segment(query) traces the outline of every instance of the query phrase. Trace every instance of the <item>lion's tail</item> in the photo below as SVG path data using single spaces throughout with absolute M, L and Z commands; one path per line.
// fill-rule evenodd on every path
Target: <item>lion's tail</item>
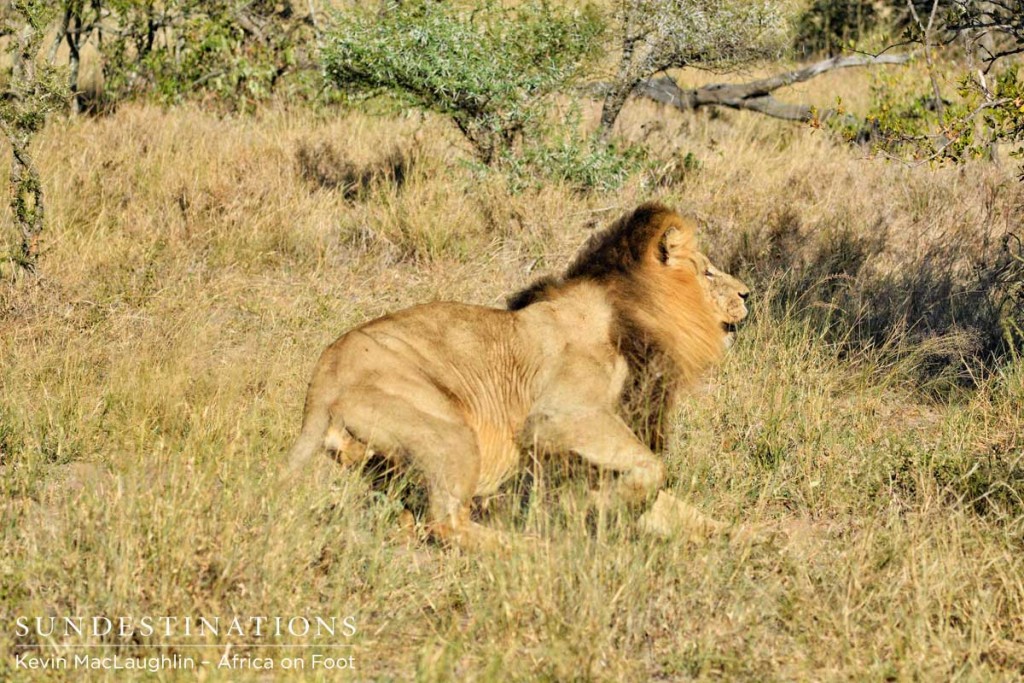
M 323 439 L 329 425 L 330 417 L 325 405 L 322 409 L 318 406 L 315 410 L 309 412 L 305 415 L 301 431 L 296 441 L 290 451 L 287 459 L 286 472 L 288 478 L 292 478 L 300 472 L 308 463 L 323 443 Z
M 317 378 L 315 377 L 308 390 L 302 425 L 300 433 L 289 453 L 284 473 L 286 480 L 294 480 L 297 476 L 306 466 L 324 443 L 324 439 L 331 422 L 330 406 L 333 397 L 324 396 L 324 392 L 316 391 Z

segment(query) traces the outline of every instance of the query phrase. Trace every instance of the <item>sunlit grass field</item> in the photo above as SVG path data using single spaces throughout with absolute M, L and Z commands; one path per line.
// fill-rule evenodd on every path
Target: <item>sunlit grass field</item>
M 1024 666 L 1024 363 L 1001 344 L 997 319 L 983 313 L 980 272 L 998 256 L 1001 237 L 1022 224 L 1024 191 L 1011 164 L 937 168 L 886 163 L 812 128 L 733 113 L 686 116 L 639 102 L 625 110 L 620 134 L 652 147 L 658 172 L 613 192 L 582 194 L 556 184 L 512 194 L 500 176 L 467 164 L 467 149 L 442 120 L 411 113 L 310 112 L 281 106 L 244 117 L 134 105 L 104 117 L 52 122 L 36 147 L 50 210 L 38 277 L 5 277 L 0 293 L 0 678 L 44 680 L 55 674 L 15 668 L 15 618 L 57 615 L 355 615 L 359 629 L 344 644 L 355 670 L 298 672 L 296 678 L 460 680 L 1017 680 Z M 386 489 L 323 458 L 300 489 L 282 492 L 276 479 L 298 427 L 307 380 L 320 349 L 353 324 L 419 302 L 442 298 L 492 305 L 539 274 L 560 269 L 590 233 L 646 199 L 658 199 L 700 218 L 704 250 L 753 286 L 752 313 L 723 365 L 683 402 L 666 459 L 672 493 L 716 518 L 754 531 L 701 544 L 645 537 L 629 510 L 587 514 L 585 481 L 550 476 L 523 496 L 511 492 L 494 502 L 487 521 L 514 534 L 509 553 L 472 555 L 409 539 L 398 524 L 402 486 L 416 490 L 415 477 Z M 224 653 L 279 657 L 223 634 L 205 640 L 204 658 L 217 662 Z M 153 656 L 161 639 L 107 640 L 94 653 Z M 213 668 L 200 672 L 208 680 L 264 679 L 289 673 Z M 331 185 L 332 164 L 366 171 L 357 193 Z M 72 652 L 40 637 L 31 643 L 39 656 Z M 192 680 L 195 671 L 161 671 L 156 680 Z M 929 313 L 928 330 L 898 312 Z M 403 159 L 402 183 L 382 162 Z M 6 215 L 4 238 L 17 239 Z

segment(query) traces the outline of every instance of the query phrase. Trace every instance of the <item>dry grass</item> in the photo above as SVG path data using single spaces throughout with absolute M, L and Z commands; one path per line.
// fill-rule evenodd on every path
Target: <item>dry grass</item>
M 581 196 L 559 186 L 510 197 L 499 179 L 479 176 L 462 164 L 459 142 L 435 120 L 271 111 L 251 119 L 216 118 L 197 111 L 126 107 L 111 117 L 52 124 L 37 148 L 52 216 L 38 278 L 0 289 L 0 622 L 0 676 L 33 678 L 12 666 L 15 615 L 355 614 L 360 630 L 351 640 L 358 678 L 672 680 L 1016 679 L 1024 667 L 1024 439 L 1024 368 L 1010 357 L 985 365 L 974 386 L 936 402 L 916 382 L 938 350 L 955 360 L 964 350 L 956 323 L 916 336 L 890 318 L 876 323 L 884 352 L 856 351 L 854 324 L 837 331 L 835 319 L 863 320 L 875 285 L 910 286 L 898 277 L 945 253 L 958 285 L 970 289 L 973 262 L 992 258 L 993 239 L 1020 224 L 1024 193 L 1010 171 L 976 164 L 959 169 L 912 169 L 870 160 L 814 131 L 740 115 L 679 119 L 652 105 L 636 104 L 625 113 L 625 134 L 693 153 L 703 165 L 667 187 L 646 189 L 638 182 L 611 196 Z M 562 265 L 589 230 L 651 195 L 699 214 L 709 252 L 757 281 L 755 313 L 723 368 L 681 409 L 679 437 L 666 454 L 673 492 L 719 518 L 758 528 L 756 537 L 697 546 L 641 538 L 626 512 L 595 521 L 580 513 L 584 487 L 572 481 L 535 492 L 526 507 L 498 504 L 493 523 L 529 532 L 506 557 L 468 556 L 427 545 L 407 546 L 396 536 L 396 498 L 371 492 L 365 478 L 320 461 L 317 486 L 286 497 L 272 485 L 298 422 L 307 376 L 320 349 L 349 326 L 392 309 L 439 297 L 494 305 L 536 273 Z M 419 129 L 422 139 L 400 190 L 378 177 L 354 195 L 304 178 L 300 150 L 331 149 L 346 163 L 366 170 L 391 149 L 409 150 Z M 817 278 L 857 283 L 839 300 L 817 290 L 801 298 L 793 285 Z M 833 259 L 843 238 L 864 247 L 860 266 Z M 211 670 L 211 680 L 236 680 L 240 672 Z M 821 317 L 837 300 L 855 310 Z M 136 642 L 126 652 L 151 655 L 154 649 Z M 661 130 L 639 130 L 654 117 Z

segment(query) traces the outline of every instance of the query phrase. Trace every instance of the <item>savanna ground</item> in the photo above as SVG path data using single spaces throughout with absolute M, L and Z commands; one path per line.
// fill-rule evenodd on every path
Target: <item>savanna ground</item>
M 982 292 L 984 267 L 996 259 L 1000 237 L 1021 225 L 1024 191 L 1012 165 L 908 166 L 875 159 L 810 127 L 733 113 L 684 117 L 651 104 L 635 103 L 623 114 L 622 134 L 665 147 L 661 184 L 632 180 L 623 190 L 583 195 L 552 185 L 512 195 L 497 174 L 479 174 L 445 122 L 416 114 L 316 113 L 279 106 L 248 116 L 218 116 L 196 109 L 125 105 L 109 116 L 51 122 L 36 147 L 51 212 L 38 275 L 0 288 L 0 617 L 0 677 L 33 680 L 56 675 L 14 669 L 13 619 L 20 615 L 356 615 L 359 632 L 348 640 L 357 670 L 341 674 L 305 671 L 303 678 L 462 680 L 1014 680 L 1024 671 L 1024 365 L 1004 348 L 999 360 L 971 361 L 1000 338 Z M 535 485 L 530 498 L 499 498 L 487 522 L 519 533 L 507 555 L 469 555 L 400 537 L 398 497 L 321 458 L 307 486 L 286 494 L 274 482 L 297 430 L 306 383 L 318 352 L 346 328 L 388 311 L 435 298 L 494 305 L 538 273 L 561 268 L 590 231 L 650 197 L 694 213 L 705 223 L 701 238 L 711 258 L 754 284 L 753 312 L 723 366 L 683 404 L 667 458 L 672 493 L 720 519 L 757 531 L 698 545 L 644 537 L 627 510 L 600 519 L 585 513 L 585 485 L 577 478 Z M 407 159 L 400 185 L 381 172 L 352 197 L 334 184 L 345 172 L 326 148 L 369 167 L 395 150 Z M 868 77 L 850 72 L 815 81 L 814 93 L 844 94 L 851 107 Z M 94 652 L 159 655 L 149 643 L 135 642 Z M 258 673 L 207 669 L 208 680 L 260 678 Z M 232 639 L 220 636 L 206 658 L 218 659 Z M 156 679 L 191 679 L 195 674 L 164 671 Z M 62 652 L 42 641 L 40 653 Z

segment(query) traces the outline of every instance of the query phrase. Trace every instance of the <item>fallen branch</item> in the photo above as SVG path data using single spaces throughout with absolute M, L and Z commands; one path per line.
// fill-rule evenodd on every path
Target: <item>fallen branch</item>
M 810 105 L 780 102 L 771 95 L 775 90 L 812 79 L 830 71 L 846 68 L 905 63 L 912 58 L 910 54 L 887 55 L 883 54 L 878 56 L 856 55 L 840 56 L 821 61 L 803 68 L 746 83 L 732 84 L 719 83 L 684 90 L 671 78 L 667 76 L 641 82 L 633 91 L 637 94 L 671 106 L 681 111 L 691 111 L 706 106 L 717 106 L 754 111 L 785 120 L 802 121 L 809 120 L 815 116 L 826 118 L 835 112 L 829 110 L 816 112 Z

